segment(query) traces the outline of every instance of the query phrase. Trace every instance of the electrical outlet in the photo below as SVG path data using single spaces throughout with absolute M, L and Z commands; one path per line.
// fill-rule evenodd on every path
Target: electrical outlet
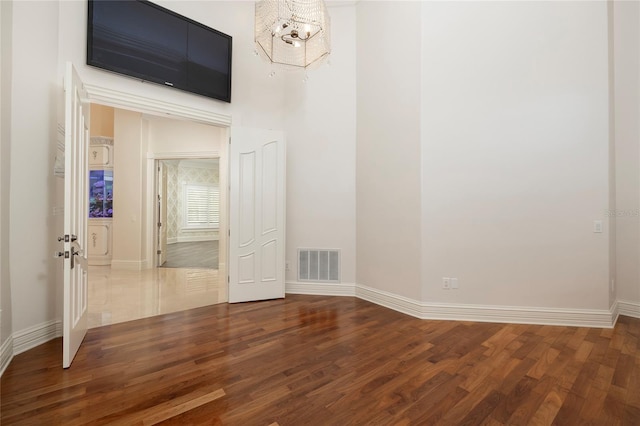
M 611 281 L 610 286 L 610 290 L 612 293 L 615 292 L 615 279 L 612 278 Z
M 442 288 L 447 290 L 451 288 L 451 279 L 447 277 L 443 277 L 442 280 Z
M 451 289 L 459 289 L 458 278 L 451 278 L 450 281 L 451 285 Z
M 593 225 L 593 232 L 596 233 L 602 233 L 603 231 L 603 222 L 600 220 L 594 220 Z

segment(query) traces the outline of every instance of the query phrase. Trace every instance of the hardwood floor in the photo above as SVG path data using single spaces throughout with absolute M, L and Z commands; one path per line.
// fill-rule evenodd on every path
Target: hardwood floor
M 2 377 L 1 425 L 22 424 L 124 424 L 325 425 L 587 425 L 640 425 L 640 320 L 621 316 L 615 329 L 607 329 L 419 320 L 355 298 L 289 295 L 285 300 L 209 306 L 90 330 L 70 370 L 62 370 L 60 338 L 16 356 Z

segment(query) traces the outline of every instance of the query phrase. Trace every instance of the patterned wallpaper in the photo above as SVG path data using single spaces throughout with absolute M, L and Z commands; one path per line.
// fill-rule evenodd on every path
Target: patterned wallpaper
M 163 161 L 164 164 L 167 171 L 167 220 L 168 224 L 167 229 L 167 237 L 169 242 L 176 242 L 178 231 L 178 206 L 178 186 L 179 188 L 178 179 L 178 161 L 169 160 L 171 161 Z
M 165 160 L 164 163 L 167 169 L 167 199 L 167 207 L 168 205 L 167 218 L 168 223 L 167 232 L 168 242 L 174 242 L 192 238 L 205 239 L 217 239 L 218 231 L 182 231 L 182 195 L 184 183 L 195 184 L 219 184 L 219 165 L 218 160 Z

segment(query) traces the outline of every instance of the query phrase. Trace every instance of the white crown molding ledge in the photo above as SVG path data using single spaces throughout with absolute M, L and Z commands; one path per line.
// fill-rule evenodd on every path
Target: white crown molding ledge
M 166 116 L 181 117 L 195 121 L 227 127 L 231 125 L 231 116 L 227 114 L 223 114 L 197 108 L 190 107 L 183 105 L 145 97 L 115 90 L 91 84 L 85 83 L 84 85 L 88 95 L 88 100 L 119 108 L 132 109 L 146 113 L 159 114 Z

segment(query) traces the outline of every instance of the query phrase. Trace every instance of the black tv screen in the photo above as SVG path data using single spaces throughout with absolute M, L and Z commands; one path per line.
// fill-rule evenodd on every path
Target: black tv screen
M 107 70 L 228 102 L 231 100 L 231 67 L 232 37 L 148 1 L 134 0 L 119 1 L 99 0 L 89 0 L 88 7 L 87 64 Z

